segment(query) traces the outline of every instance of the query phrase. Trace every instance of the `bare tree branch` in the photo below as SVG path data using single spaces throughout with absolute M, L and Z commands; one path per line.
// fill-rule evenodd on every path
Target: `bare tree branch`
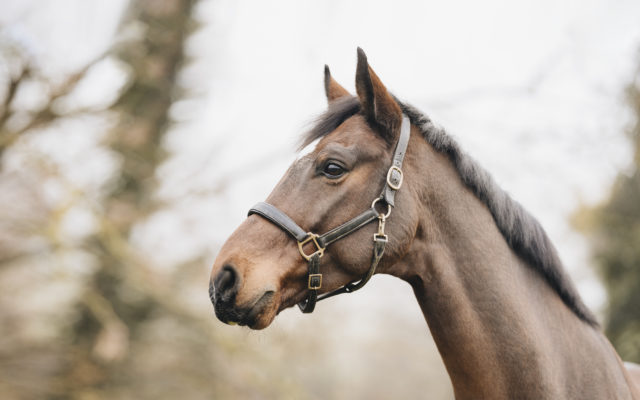
M 0 114 L 0 158 L 6 149 L 12 145 L 19 137 L 27 133 L 52 122 L 59 118 L 75 116 L 97 111 L 89 108 L 85 108 L 79 109 L 67 114 L 61 115 L 54 110 L 54 105 L 55 101 L 68 95 L 73 92 L 77 85 L 86 75 L 88 70 L 107 56 L 109 52 L 108 50 L 92 60 L 79 70 L 70 75 L 60 84 L 53 89 L 45 102 L 44 106 L 38 110 L 32 113 L 29 122 L 22 126 L 16 129 L 12 129 L 6 125 L 8 121 L 16 112 L 12 108 L 16 93 L 26 78 L 33 76 L 34 67 L 28 65 L 24 66 L 19 76 L 11 81 L 4 102 L 2 114 Z
M 3 102 L 3 107 L 0 114 L 0 127 L 4 126 L 4 125 L 11 115 L 10 109 L 18 89 L 20 85 L 26 78 L 30 76 L 31 72 L 29 66 L 23 66 L 20 73 L 17 77 L 11 79 L 8 84 L 7 93 L 5 98 Z

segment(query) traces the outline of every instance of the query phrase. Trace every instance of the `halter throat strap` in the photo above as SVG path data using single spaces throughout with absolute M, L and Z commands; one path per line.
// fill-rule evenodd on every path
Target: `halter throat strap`
M 249 210 L 248 215 L 257 214 L 280 228 L 297 241 L 301 256 L 308 261 L 308 291 L 307 298 L 302 302 L 297 304 L 303 313 L 309 313 L 314 310 L 316 302 L 342 293 L 350 293 L 363 287 L 375 273 L 377 266 L 383 255 L 387 241 L 387 236 L 384 232 L 386 220 L 395 204 L 395 194 L 403 184 L 403 173 L 401 168 L 406 151 L 410 135 L 410 119 L 403 114 L 400 134 L 380 197 L 374 199 L 371 207 L 352 219 L 333 229 L 321 235 L 305 231 L 287 215 L 276 207 L 266 202 L 259 202 Z M 359 282 L 352 282 L 334 291 L 318 295 L 318 291 L 322 286 L 322 275 L 320 271 L 320 260 L 327 246 L 341 239 L 358 230 L 376 219 L 378 220 L 378 232 L 373 235 L 374 244 L 371 265 L 366 275 Z M 309 254 L 305 253 L 304 247 L 309 244 L 315 245 L 315 251 Z M 387 206 L 386 213 L 379 212 L 376 208 L 378 203 Z

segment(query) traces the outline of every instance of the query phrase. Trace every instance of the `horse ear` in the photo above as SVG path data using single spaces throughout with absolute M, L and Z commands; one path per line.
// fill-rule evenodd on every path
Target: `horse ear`
M 331 104 L 333 101 L 346 96 L 351 96 L 351 94 L 339 84 L 335 81 L 331 75 L 328 65 L 325 65 L 324 73 L 324 77 L 325 93 L 329 104 Z
M 368 63 L 366 55 L 362 49 L 358 47 L 357 53 L 358 57 L 356 76 L 356 90 L 365 116 L 370 124 L 377 128 L 382 135 L 391 143 L 399 133 L 399 129 L 402 119 L 402 111 L 399 106 L 375 73 Z

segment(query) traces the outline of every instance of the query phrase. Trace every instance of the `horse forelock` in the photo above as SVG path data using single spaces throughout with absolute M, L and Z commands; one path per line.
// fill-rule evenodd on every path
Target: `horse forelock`
M 361 111 L 361 106 L 357 97 L 351 96 L 345 96 L 330 103 L 327 111 L 315 118 L 313 127 L 304 134 L 302 138 L 299 150 L 304 148 L 314 141 L 327 135 L 335 130 L 346 120 Z

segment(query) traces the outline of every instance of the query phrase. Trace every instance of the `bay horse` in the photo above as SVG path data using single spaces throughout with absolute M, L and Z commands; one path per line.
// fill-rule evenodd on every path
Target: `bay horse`
M 452 382 L 456 399 L 640 399 L 640 382 L 632 365 L 625 366 L 585 305 L 565 272 L 555 249 L 540 224 L 494 182 L 490 175 L 465 153 L 451 137 L 424 114 L 390 94 L 369 65 L 365 53 L 358 48 L 355 97 L 335 81 L 325 66 L 325 89 L 329 107 L 303 139 L 302 147 L 316 147 L 293 163 L 266 200 L 250 209 L 250 214 L 223 245 L 213 265 L 209 292 L 217 316 L 222 322 L 260 329 L 267 327 L 281 310 L 298 304 L 304 312 L 312 312 L 318 300 L 360 289 L 374 273 L 386 273 L 410 283 Z

